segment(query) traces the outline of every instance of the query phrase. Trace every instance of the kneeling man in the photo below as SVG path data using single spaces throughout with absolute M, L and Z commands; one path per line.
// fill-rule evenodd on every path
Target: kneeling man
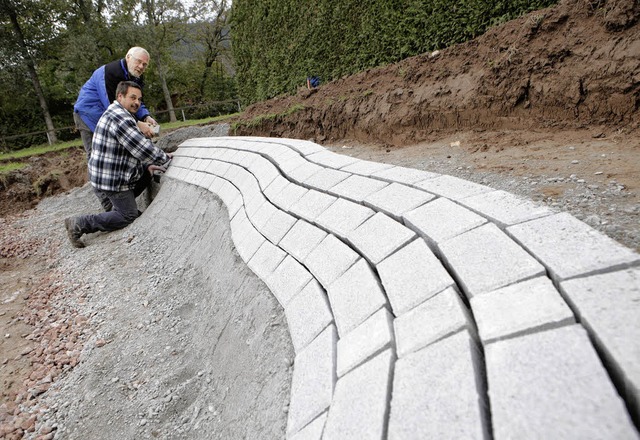
M 153 171 L 165 169 L 160 165 L 167 162 L 172 157 L 153 144 L 151 140 L 145 137 L 139 130 L 134 115 L 141 105 L 142 91 L 138 84 L 131 81 L 123 81 L 118 84 L 116 91 L 116 99 L 107 109 L 99 120 L 93 138 L 91 155 L 88 162 L 89 178 L 94 188 L 106 194 L 113 206 L 113 211 L 68 218 L 64 220 L 69 239 L 74 247 L 81 248 L 85 246 L 80 239 L 83 234 L 99 231 L 112 231 L 121 229 L 133 222 L 139 215 L 135 198 L 142 193 L 151 181 Z

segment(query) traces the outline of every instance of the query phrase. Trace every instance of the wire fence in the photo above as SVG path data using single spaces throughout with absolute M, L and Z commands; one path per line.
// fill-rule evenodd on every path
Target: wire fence
M 233 113 L 241 111 L 240 100 L 225 100 L 172 108 L 176 118 L 185 121 L 195 119 L 201 119 Z M 38 139 L 45 141 L 52 146 L 51 131 L 44 130 L 7 136 L 0 135 L 0 149 L 5 150 L 11 149 L 9 141 L 31 137 L 33 143 L 38 143 Z M 69 133 L 65 138 L 75 139 L 80 136 L 74 124 L 73 126 L 58 127 L 53 130 L 56 134 L 60 134 Z M 170 110 L 160 110 L 162 111 L 152 112 L 152 116 L 160 123 L 165 123 L 170 121 Z

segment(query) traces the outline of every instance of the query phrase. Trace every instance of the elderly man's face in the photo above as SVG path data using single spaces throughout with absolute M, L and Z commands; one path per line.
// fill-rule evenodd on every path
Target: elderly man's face
M 131 113 L 135 114 L 140 107 L 142 100 L 142 94 L 140 90 L 134 87 L 129 87 L 126 93 L 117 95 L 117 101 L 126 109 Z
M 149 62 L 149 56 L 143 53 L 139 53 L 135 55 L 129 55 L 127 58 L 127 67 L 130 75 L 139 78 L 145 71 L 148 66 Z

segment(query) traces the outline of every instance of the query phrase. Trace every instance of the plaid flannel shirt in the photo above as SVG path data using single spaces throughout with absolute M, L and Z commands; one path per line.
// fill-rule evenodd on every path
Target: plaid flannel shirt
M 168 157 L 162 150 L 157 147 L 139 131 L 136 121 L 132 114 L 115 100 L 107 109 L 98 122 L 93 137 L 91 156 L 88 163 L 89 177 L 93 186 L 99 190 L 112 191 L 126 191 L 134 188 L 135 184 L 142 176 L 148 166 L 152 164 L 161 164 L 167 161 Z

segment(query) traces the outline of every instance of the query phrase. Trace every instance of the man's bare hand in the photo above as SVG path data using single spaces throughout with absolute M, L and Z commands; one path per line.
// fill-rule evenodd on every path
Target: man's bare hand
M 145 122 L 150 125 L 153 126 L 158 125 L 157 121 L 153 118 L 151 116 L 147 116 L 145 119 Z
M 156 171 L 166 172 L 166 168 L 162 166 L 158 165 L 149 165 L 148 168 L 149 173 L 153 175 L 155 170 Z
M 152 128 L 150 124 L 140 121 L 138 121 L 137 124 L 140 131 L 144 136 L 150 139 L 153 137 L 154 133 Z

